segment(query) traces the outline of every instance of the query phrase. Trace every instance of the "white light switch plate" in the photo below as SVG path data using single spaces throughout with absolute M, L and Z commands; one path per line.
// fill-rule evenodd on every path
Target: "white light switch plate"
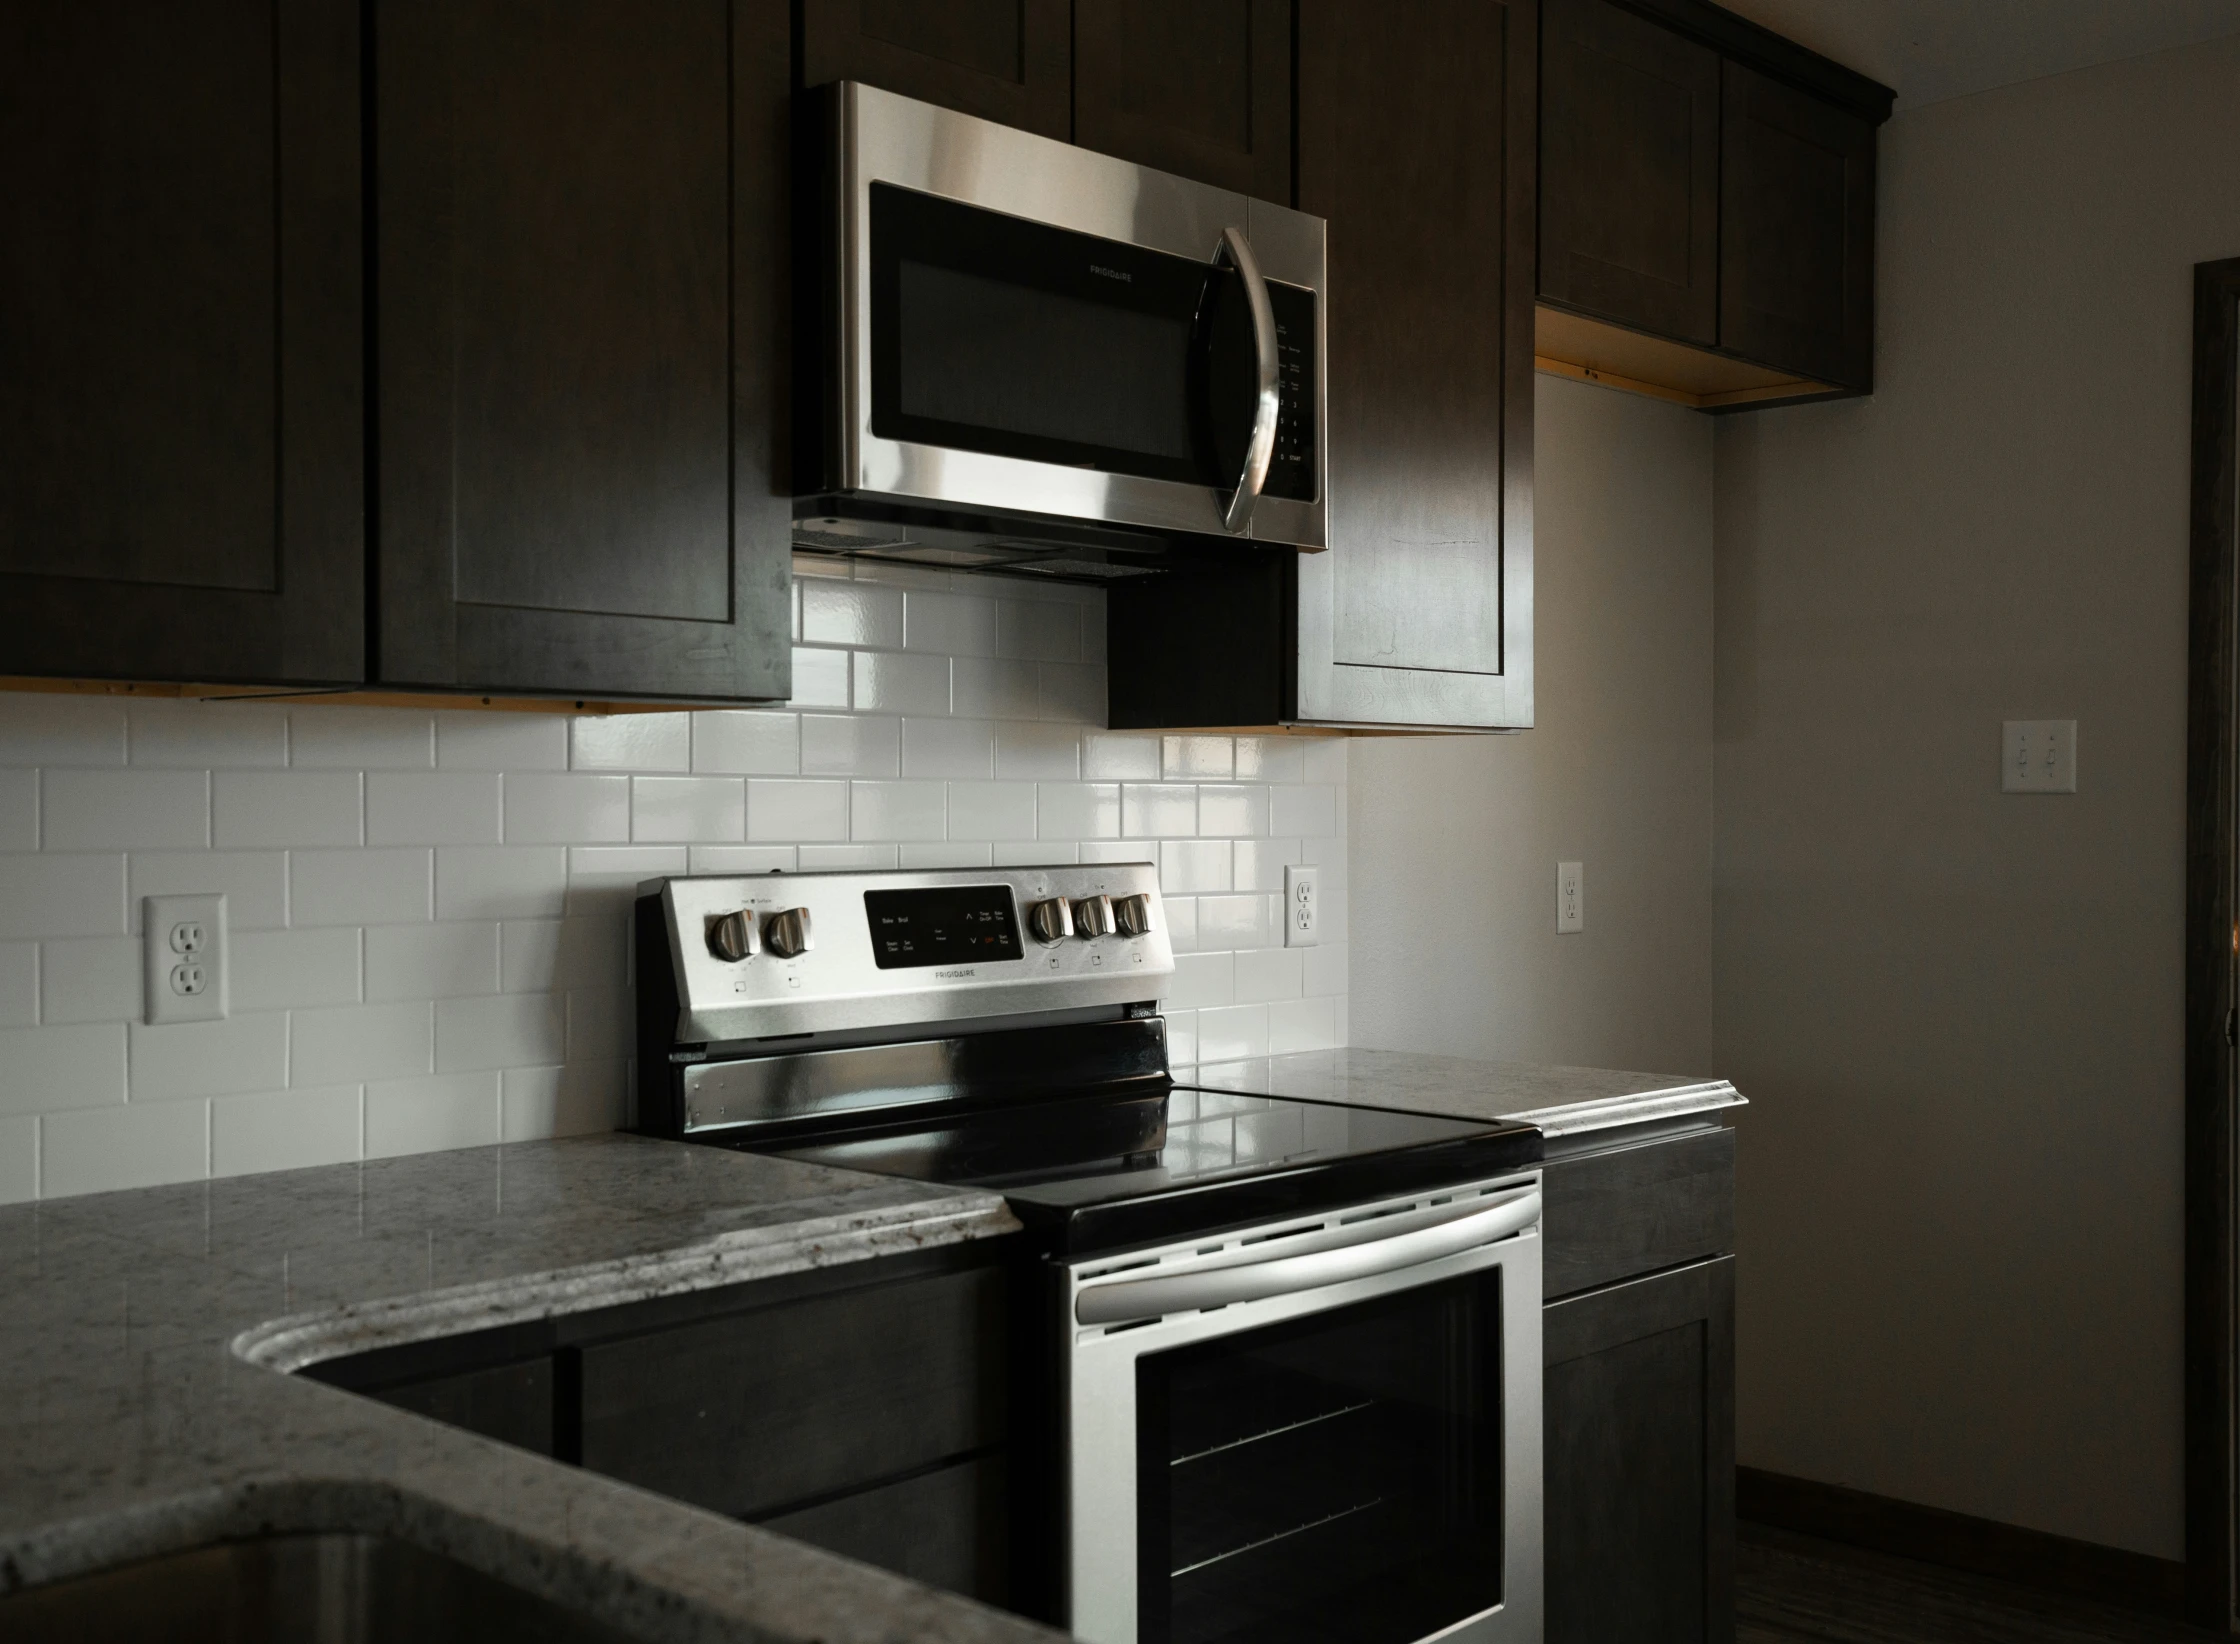
M 1583 862 L 1559 862 L 1557 879 L 1558 901 L 1556 930 L 1559 934 L 1582 932 L 1584 927 L 1583 890 Z
M 2002 790 L 2008 792 L 2076 793 L 2076 721 L 2070 720 L 2004 721 L 2003 729 Z
M 228 963 L 225 896 L 221 895 L 151 896 L 143 899 L 143 940 L 145 1021 L 151 1025 L 224 1019 L 228 1012 Z
M 1284 909 L 1284 940 L 1287 948 L 1319 945 L 1319 887 L 1318 870 L 1313 866 L 1292 865 L 1285 868 Z

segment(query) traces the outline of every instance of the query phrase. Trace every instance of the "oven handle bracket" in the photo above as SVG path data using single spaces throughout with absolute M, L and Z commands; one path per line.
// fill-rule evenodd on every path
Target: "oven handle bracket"
M 1347 1241 L 1307 1253 L 1209 1266 L 1193 1272 L 1101 1282 L 1082 1287 L 1075 1300 L 1075 1317 L 1081 1325 L 1127 1324 L 1164 1315 L 1281 1296 L 1388 1273 L 1451 1256 L 1533 1226 L 1541 1218 L 1542 1194 L 1533 1189 L 1488 1208 L 1463 1205 L 1434 1221 L 1397 1234 L 1372 1222 L 1347 1230 Z
M 1225 511 L 1223 524 L 1231 534 L 1245 531 L 1266 481 L 1271 464 L 1280 413 L 1280 361 L 1275 322 L 1264 279 L 1245 233 L 1233 225 L 1223 229 L 1223 247 L 1243 280 L 1255 338 L 1257 383 L 1253 426 L 1240 478 Z

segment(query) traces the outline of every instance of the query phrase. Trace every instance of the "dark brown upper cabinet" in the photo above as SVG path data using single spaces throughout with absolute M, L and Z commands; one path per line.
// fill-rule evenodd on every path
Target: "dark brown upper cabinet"
M 1872 388 L 1874 133 L 1894 100 L 1887 89 L 1703 0 L 1544 0 L 1541 131 L 1541 229 L 1536 350 L 1541 368 L 1722 411 L 1868 392 Z
M 800 0 L 801 82 L 806 87 L 849 79 L 957 111 L 1065 140 L 1072 135 L 1073 85 L 1072 15 L 1068 0 Z
M 1721 344 L 1731 352 L 1863 393 L 1872 386 L 1875 136 L 1868 121 L 1730 61 L 1723 76 L 1724 182 L 1721 237 Z
M 789 26 L 784 0 L 589 0 L 563 8 L 524 7 L 499 0 L 398 0 L 375 11 L 377 177 L 378 611 L 375 677 L 383 686 L 711 700 L 784 698 L 790 691 L 790 490 L 781 416 L 788 371 Z
M 1293 202 L 1292 127 L 1292 0 L 1075 0 L 1074 140 L 1082 146 L 1209 184 L 1282 204 Z
M 1543 0 L 1540 298 L 1686 342 L 1714 345 L 1719 336 L 1720 60 L 1716 52 L 1605 0 Z
M 1190 576 L 1143 578 L 1108 591 L 1108 702 L 1114 727 L 1315 725 L 1516 729 L 1532 724 L 1531 477 L 1536 5 L 1434 0 L 1371 8 L 1343 0 L 1302 0 L 1297 21 L 1298 206 L 1329 222 L 1326 317 L 1328 550 L 1316 554 L 1256 555 Z
M 362 678 L 364 561 L 358 8 L 346 0 L 182 0 L 159 6 L 115 0 L 0 7 L 0 150 L 8 159 L 0 196 L 0 674 L 203 682 L 348 683 Z

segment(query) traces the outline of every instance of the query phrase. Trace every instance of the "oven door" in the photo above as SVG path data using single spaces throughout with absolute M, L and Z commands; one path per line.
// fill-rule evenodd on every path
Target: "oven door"
M 1069 1626 L 1091 1644 L 1254 1644 L 1326 1639 L 1354 1644 L 1416 1644 L 1429 1639 L 1515 1644 L 1541 1637 L 1540 1201 L 1537 1178 L 1526 1175 L 1068 1269 L 1067 1508 Z
M 1319 219 L 852 83 L 833 88 L 839 132 L 837 393 L 825 487 L 893 502 L 1323 546 L 1319 430 L 1323 226 Z

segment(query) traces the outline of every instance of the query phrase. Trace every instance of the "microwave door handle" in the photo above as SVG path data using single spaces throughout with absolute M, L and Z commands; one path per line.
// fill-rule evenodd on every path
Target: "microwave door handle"
M 1463 1209 L 1451 1218 L 1398 1235 L 1379 1235 L 1374 1223 L 1364 1224 L 1358 1242 L 1308 1253 L 1164 1277 L 1110 1281 L 1083 1288 L 1076 1297 L 1075 1317 L 1082 1326 L 1130 1323 L 1174 1313 L 1264 1299 L 1388 1273 L 1434 1261 L 1522 1231 L 1538 1222 L 1543 1205 L 1539 1191 L 1484 1209 Z
M 1280 364 L 1276 326 L 1265 283 L 1245 232 L 1233 225 L 1223 229 L 1222 246 L 1244 282 L 1255 339 L 1257 384 L 1253 425 L 1240 478 L 1224 512 L 1224 527 L 1231 533 L 1243 533 L 1264 487 L 1272 459 L 1280 409 Z

